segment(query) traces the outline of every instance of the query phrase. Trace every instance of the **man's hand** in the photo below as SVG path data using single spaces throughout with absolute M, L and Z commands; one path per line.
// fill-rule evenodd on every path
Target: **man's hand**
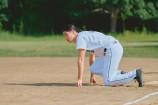
M 90 84 L 97 84 L 95 78 L 96 77 L 91 77 L 90 80 Z
M 78 80 L 75 85 L 75 87 L 82 87 L 82 80 Z

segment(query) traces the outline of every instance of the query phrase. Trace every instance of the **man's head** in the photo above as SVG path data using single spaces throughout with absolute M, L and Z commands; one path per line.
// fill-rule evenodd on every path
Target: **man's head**
M 66 40 L 71 43 L 74 42 L 76 42 L 76 40 L 78 33 L 80 30 L 77 30 L 75 26 L 73 25 L 66 25 L 63 29 L 63 34 L 65 38 L 65 40 Z

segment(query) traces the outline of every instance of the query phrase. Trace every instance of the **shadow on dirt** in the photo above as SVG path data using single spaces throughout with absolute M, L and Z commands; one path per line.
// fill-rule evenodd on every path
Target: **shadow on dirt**
M 158 74 L 158 72 L 146 72 L 143 74 Z
M 75 87 L 75 83 L 5 83 L 5 85 L 20 85 L 33 86 L 66 86 Z M 90 84 L 86 83 L 81 84 L 84 86 L 90 86 Z

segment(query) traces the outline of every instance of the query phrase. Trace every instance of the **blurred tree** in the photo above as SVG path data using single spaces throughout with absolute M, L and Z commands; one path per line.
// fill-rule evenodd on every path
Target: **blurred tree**
M 158 19 L 157 15 L 158 7 L 158 0 L 8 0 L 8 5 L 7 4 L 7 0 L 0 0 L 0 24 L 2 21 L 3 25 L 3 29 L 10 30 L 10 31 L 23 33 L 27 35 L 29 34 L 34 35 L 46 34 L 55 33 L 60 33 L 61 31 L 61 27 L 65 24 L 74 23 L 78 26 L 85 29 L 90 30 L 98 30 L 104 32 L 109 32 L 110 28 L 110 22 L 111 24 L 111 31 L 116 31 L 116 25 L 117 27 L 117 31 L 122 31 L 122 23 L 125 23 L 124 24 L 123 26 L 125 30 L 125 24 L 126 22 L 126 29 L 132 30 L 134 30 L 136 26 L 138 30 L 141 30 L 143 26 L 147 27 L 147 29 L 153 31 L 157 31 L 158 29 Z M 8 22 L 4 22 L 7 21 L 8 19 Z M 4 8 L 7 7 L 8 6 L 8 8 Z
M 8 6 L 8 0 L 0 0 L 0 25 L 0 29 L 2 29 L 2 23 L 1 22 L 4 21 L 8 21 L 8 20 L 5 14 L 3 12 L 2 14 L 2 9 L 5 8 L 9 7 Z
M 131 16 L 139 18 L 143 20 L 154 18 L 158 16 L 158 10 L 157 12 L 156 7 L 157 6 L 152 3 L 156 1 L 145 0 L 147 1 L 143 0 L 91 0 L 95 3 L 98 4 L 98 7 L 101 7 L 95 10 L 101 10 L 105 13 L 110 13 L 111 21 L 111 32 L 115 32 L 116 31 L 116 27 L 118 15 L 120 12 L 122 20 L 124 23 L 126 19 L 129 16 Z M 123 29 L 125 29 L 125 26 L 123 22 Z
M 127 17 L 130 16 L 142 19 L 142 20 L 146 20 L 151 19 L 158 17 L 158 5 L 156 5 L 156 1 L 158 4 L 158 1 L 146 0 L 126 0 L 126 6 L 121 12 L 121 16 L 123 23 L 123 28 L 125 31 L 125 27 L 124 23 Z
M 66 1 L 63 1 L 65 5 L 65 10 L 63 11 L 67 12 L 71 19 L 75 19 L 83 17 L 92 12 L 91 11 L 93 8 L 94 10 L 94 3 L 90 2 L 87 0 L 70 0 L 72 1 L 68 0 L 64 0 Z
M 54 30 L 59 32 L 60 27 L 62 26 L 64 22 L 67 22 L 64 20 L 68 20 L 66 16 L 62 13 L 64 5 L 66 5 L 62 2 L 65 0 L 9 0 L 9 6 L 10 16 L 9 23 L 7 28 L 10 30 L 17 31 L 21 33 L 28 34 L 32 34 L 37 35 L 41 34 L 54 33 Z
M 116 31 L 116 27 L 118 16 L 120 13 L 121 15 L 122 21 L 125 22 L 126 18 L 129 16 L 131 16 L 139 18 L 143 20 L 154 18 L 158 16 L 158 13 L 153 2 L 149 0 L 114 0 L 71 0 L 70 3 L 67 3 L 67 11 L 71 18 L 72 17 L 80 17 L 85 15 L 89 13 L 96 12 L 101 12 L 105 14 L 110 14 L 111 22 L 111 32 L 115 32 Z M 124 28 L 125 30 L 125 25 Z

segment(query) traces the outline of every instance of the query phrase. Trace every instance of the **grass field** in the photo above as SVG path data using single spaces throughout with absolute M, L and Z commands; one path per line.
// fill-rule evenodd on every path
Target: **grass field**
M 75 44 L 71 44 L 65 41 L 63 36 L 61 35 L 49 35 L 37 37 L 38 36 L 32 37 L 34 36 L 25 36 L 18 34 L 14 34 L 7 32 L 0 32 L 0 57 L 76 57 L 77 55 L 76 46 Z M 115 37 L 120 41 L 123 46 L 124 50 L 124 54 L 123 57 L 133 57 L 154 58 L 158 58 L 158 33 L 135 32 L 134 32 L 126 31 L 123 33 L 119 33 L 111 35 Z M 88 53 L 85 55 L 88 56 Z

